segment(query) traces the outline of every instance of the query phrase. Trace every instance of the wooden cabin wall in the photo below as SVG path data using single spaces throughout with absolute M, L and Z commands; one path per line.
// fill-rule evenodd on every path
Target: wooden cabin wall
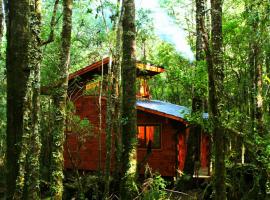
M 146 162 L 151 167 L 153 171 L 158 171 L 163 176 L 175 176 L 177 169 L 183 171 L 187 147 L 186 142 L 189 133 L 188 129 L 179 128 L 179 126 L 175 126 L 176 123 L 181 123 L 170 119 L 138 110 L 137 113 L 137 123 L 140 125 L 161 125 L 161 149 L 153 149 L 151 154 Z M 98 139 L 99 131 L 99 116 L 98 97 L 94 96 L 82 96 L 77 98 L 75 102 L 76 112 L 82 119 L 87 117 L 93 126 L 93 136 L 86 139 L 79 152 L 78 151 L 78 143 L 76 138 L 76 134 L 67 134 L 67 138 L 65 148 L 65 167 L 71 169 L 75 166 L 76 168 L 84 170 L 94 171 L 98 170 L 99 164 L 99 143 Z M 201 167 L 204 172 L 208 171 L 209 161 L 209 137 L 202 133 L 201 144 Z M 102 147 L 100 164 L 101 170 L 104 170 L 106 154 L 105 141 L 105 129 L 106 99 L 102 97 L 102 124 L 101 147 Z M 141 163 L 144 159 L 147 153 L 147 148 L 138 148 L 137 155 L 138 159 L 138 163 Z M 144 166 L 139 173 L 144 174 Z
M 78 168 L 84 170 L 96 171 L 98 169 L 99 157 L 99 152 L 98 133 L 99 121 L 98 114 L 99 116 L 98 102 L 98 98 L 93 96 L 82 96 L 76 100 L 75 104 L 78 116 L 79 114 L 81 118 L 88 118 L 94 127 L 93 132 L 94 136 L 86 140 L 84 144 L 79 153 L 76 148 L 78 144 L 76 140 L 76 134 L 68 134 L 67 137 L 65 149 L 65 168 L 72 169 L 74 162 L 79 163 Z M 153 171 L 158 171 L 163 176 L 176 176 L 177 151 L 177 147 L 176 143 L 177 139 L 177 134 L 179 131 L 173 124 L 173 120 L 163 117 L 138 110 L 138 124 L 151 124 L 149 125 L 157 124 L 161 125 L 161 149 L 153 149 L 151 154 L 147 161 L 147 162 Z M 106 104 L 106 100 L 102 98 L 102 137 L 101 168 L 103 171 L 105 164 L 105 122 Z M 139 163 L 144 159 L 148 149 L 138 148 L 138 152 L 137 155 Z M 139 173 L 144 174 L 144 166 Z M 76 159 L 77 156 L 80 159 Z M 73 163 L 71 161 L 72 157 Z
M 200 144 L 200 166 L 198 170 L 197 168 L 199 174 L 197 175 L 202 175 L 207 176 L 209 175 L 210 157 L 210 136 L 207 134 L 203 132 L 201 133 Z M 178 136 L 178 170 L 183 171 L 185 163 L 185 159 L 188 146 L 187 147 L 187 142 L 190 132 L 190 128 L 187 128 L 184 132 L 180 132 Z
M 177 158 L 176 154 L 177 150 L 176 148 L 177 134 L 178 130 L 173 126 L 173 121 L 167 118 L 155 115 L 138 110 L 137 115 L 137 124 L 161 124 L 161 149 L 152 149 L 152 153 L 147 162 L 152 169 L 159 172 L 163 176 L 176 176 L 176 166 Z M 138 162 L 141 162 L 144 158 L 147 152 L 147 149 L 138 148 L 137 154 Z M 144 167 L 139 173 L 144 173 Z
M 80 133 L 67 134 L 64 157 L 65 161 L 65 168 L 72 169 L 74 164 L 71 160 L 78 160 L 79 158 L 78 165 L 78 169 L 91 171 L 98 170 L 99 164 L 99 114 L 98 97 L 92 96 L 80 96 L 74 103 L 76 108 L 76 112 L 80 117 L 82 119 L 87 118 L 93 126 L 92 133 L 94 135 L 86 139 L 82 147 L 78 153 L 77 147 L 78 143 L 75 135 Z M 101 169 L 104 169 L 105 163 L 105 126 L 106 100 L 102 97 L 102 108 L 101 106 L 102 114 L 102 124 L 101 145 L 102 149 L 101 154 Z
M 178 150 L 178 170 L 182 172 L 183 172 L 184 166 L 185 166 L 185 162 L 187 150 L 187 139 L 189 135 L 190 129 L 188 128 L 181 132 L 178 132 L 178 142 L 177 146 Z

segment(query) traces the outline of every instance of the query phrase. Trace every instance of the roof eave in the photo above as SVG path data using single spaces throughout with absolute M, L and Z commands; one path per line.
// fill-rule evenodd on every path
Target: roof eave
M 138 110 L 144 111 L 149 113 L 158 115 L 164 117 L 168 118 L 181 122 L 185 124 L 190 124 L 182 118 L 176 116 L 161 112 L 147 108 L 140 106 L 136 105 L 138 106 L 136 106 Z

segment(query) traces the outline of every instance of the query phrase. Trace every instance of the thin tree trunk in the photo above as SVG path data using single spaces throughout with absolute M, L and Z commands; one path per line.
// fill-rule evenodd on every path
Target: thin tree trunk
M 251 130 L 256 130 L 259 135 L 263 137 L 263 113 L 262 82 L 262 53 L 261 46 L 260 35 L 258 35 L 258 29 L 260 29 L 259 23 L 259 18 L 254 16 L 258 15 L 257 10 L 252 1 L 251 3 L 247 5 L 247 8 L 250 13 L 253 13 L 252 17 L 249 18 L 248 21 L 250 28 L 251 31 L 250 36 L 250 48 L 249 57 L 250 79 L 250 106 L 251 124 L 252 122 Z M 253 132 L 250 133 L 253 135 Z
M 110 56 L 110 61 L 108 67 L 107 89 L 107 99 L 106 118 L 106 155 L 105 174 L 105 182 L 104 199 L 108 199 L 109 198 L 110 180 L 111 160 L 112 141 L 112 137 L 113 123 L 112 115 L 114 112 L 114 108 L 112 100 L 113 89 L 112 86 L 113 79 L 112 70 L 112 61 Z
M 137 128 L 136 93 L 136 68 L 135 45 L 135 38 L 136 34 L 135 27 L 135 5 L 134 0 L 123 0 L 123 6 L 124 10 L 122 27 L 123 25 L 123 35 L 122 39 L 123 41 L 122 45 L 123 47 L 122 68 L 123 97 L 122 102 L 123 107 L 122 120 L 122 141 L 123 145 L 122 164 L 122 171 L 121 194 L 121 199 L 131 199 L 134 197 L 136 190 L 136 174 L 137 158 L 136 154 L 137 138 Z
M 255 122 L 255 97 L 254 99 L 255 91 L 255 76 L 254 61 L 254 57 L 253 48 L 254 50 L 253 44 L 249 43 L 251 44 L 249 45 L 251 50 L 249 54 L 249 77 L 250 81 L 249 88 L 249 112 L 251 124 L 250 130 L 250 134 L 252 135 L 254 134 Z
M 187 145 L 188 146 L 187 150 L 187 154 L 185 163 L 184 172 L 189 175 L 193 176 L 195 167 L 195 161 L 197 166 L 200 162 L 200 147 L 201 127 L 198 125 L 193 125 L 190 130 L 190 132 Z M 203 43 L 202 28 L 201 26 L 205 23 L 204 10 L 204 0 L 196 0 L 196 59 L 197 63 L 198 63 L 204 59 L 203 50 Z M 197 114 L 202 115 L 203 102 L 199 93 L 202 89 L 198 88 L 194 88 L 192 102 L 192 113 L 196 115 Z M 195 71 L 196 74 L 196 68 L 194 71 Z M 196 170 L 198 170 L 197 168 L 196 166 Z
M 53 95 L 54 113 L 54 127 L 52 147 L 51 168 L 51 195 L 53 199 L 58 200 L 62 200 L 63 190 L 63 167 L 64 161 L 63 156 L 65 133 L 66 105 L 67 92 L 68 84 L 68 72 L 70 61 L 71 34 L 72 28 L 72 10 L 73 0 L 63 0 L 63 21 L 62 38 L 60 59 L 59 70 L 58 72 L 61 83 L 59 88 L 57 88 Z
M 121 76 L 121 54 L 122 50 L 121 45 L 122 27 L 123 9 L 122 9 L 120 0 L 118 0 L 118 5 L 120 9 L 119 12 L 119 18 L 116 33 L 116 48 L 114 57 L 114 62 L 112 70 L 113 76 L 113 92 L 112 97 L 113 95 L 113 100 L 112 105 L 114 106 L 113 123 L 113 130 L 115 142 L 115 162 L 114 183 L 114 191 L 115 189 L 118 193 L 120 188 L 119 189 L 121 174 L 121 163 L 122 145 L 121 124 L 121 101 L 122 97 Z
M 0 46 L 1 48 L 2 39 L 4 32 L 3 34 L 4 28 L 4 11 L 3 7 L 4 9 L 3 5 L 3 1 L 1 0 L 0 1 Z
M 258 62 L 255 69 L 255 76 L 256 94 L 256 110 L 255 115 L 256 119 L 256 123 L 258 134 L 262 137 L 264 136 L 264 132 L 263 117 L 263 90 L 262 65 L 262 61 L 260 57 L 260 53 L 259 52 Z
M 101 74 L 101 78 L 99 90 L 98 106 L 99 112 L 99 121 L 98 138 L 98 170 L 100 180 L 101 178 L 101 174 L 102 165 L 101 167 L 102 157 L 102 122 L 103 124 L 102 115 L 102 98 L 103 92 L 104 74 L 104 67 L 103 60 L 102 58 Z
M 266 52 L 265 60 L 266 70 L 267 77 L 270 78 L 270 47 L 267 47 Z M 268 85 L 266 96 L 267 106 L 267 112 L 270 117 L 270 96 L 269 98 L 270 94 L 269 96 L 270 90 Z M 269 38 L 268 41 L 270 42 Z
M 223 58 L 222 45 L 223 41 L 222 36 L 222 0 L 211 0 L 212 39 L 212 57 L 213 69 L 209 71 L 209 74 L 213 74 L 213 77 L 209 78 L 209 98 L 211 119 L 213 124 L 214 155 L 215 159 L 215 163 L 214 167 L 215 171 L 214 177 L 214 181 L 215 199 L 220 200 L 226 200 L 226 189 L 225 180 L 226 176 L 225 161 L 225 135 L 224 130 L 222 127 L 222 122 L 220 121 L 222 100 L 223 92 L 223 81 L 224 77 L 223 70 Z

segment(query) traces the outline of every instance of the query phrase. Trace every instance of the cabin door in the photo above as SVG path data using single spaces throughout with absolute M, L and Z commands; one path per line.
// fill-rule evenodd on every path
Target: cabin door
M 178 170 L 183 171 L 185 162 L 186 152 L 186 134 L 182 133 L 181 133 L 179 134 L 178 135 L 178 146 L 177 144 L 178 152 Z

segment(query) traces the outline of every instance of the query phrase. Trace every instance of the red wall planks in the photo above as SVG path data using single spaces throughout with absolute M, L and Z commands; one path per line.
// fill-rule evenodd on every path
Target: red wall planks
M 76 137 L 73 135 L 67 135 L 65 150 L 65 168 L 72 168 L 71 158 L 78 161 L 78 168 L 85 170 L 97 170 L 98 168 L 99 155 L 98 130 L 99 120 L 98 116 L 99 114 L 98 101 L 98 97 L 89 97 L 85 96 L 77 99 L 75 103 L 77 110 L 77 114 L 82 118 L 88 118 L 94 127 L 93 138 L 87 139 L 83 147 L 78 154 L 76 151 L 77 146 Z M 172 124 L 172 120 L 169 120 L 163 117 L 141 111 L 138 110 L 137 121 L 138 124 L 157 124 L 161 125 L 161 149 L 152 149 L 152 153 L 147 161 L 147 162 L 153 171 L 158 171 L 161 175 L 166 176 L 175 176 L 176 170 L 176 145 L 175 145 L 177 130 Z M 105 157 L 105 132 L 104 134 L 105 126 L 106 101 L 104 98 L 102 101 L 102 140 L 101 144 L 102 148 L 101 157 L 101 169 L 104 169 Z M 147 150 L 139 148 L 137 153 L 138 162 L 142 161 L 146 154 Z M 144 173 L 144 169 L 142 169 L 141 173 Z M 68 149 L 71 151 L 68 154 Z M 79 159 L 75 157 L 80 157 Z
M 104 97 L 102 100 L 102 107 L 101 105 L 102 114 L 101 157 L 101 159 L 99 163 L 99 143 L 98 139 L 99 131 L 99 114 L 98 97 L 90 96 L 82 96 L 76 100 L 75 104 L 77 113 L 82 119 L 85 118 L 89 119 L 93 126 L 93 136 L 87 139 L 78 153 L 78 144 L 76 138 L 76 134 L 67 134 L 67 137 L 65 145 L 65 168 L 73 168 L 75 164 L 79 169 L 93 171 L 98 170 L 99 164 L 101 169 L 104 170 L 106 154 L 105 141 L 105 127 L 106 101 Z M 161 149 L 152 149 L 152 153 L 148 158 L 147 162 L 153 171 L 158 171 L 163 176 L 175 176 L 176 174 L 177 168 L 182 171 L 184 167 L 186 152 L 186 139 L 189 133 L 189 129 L 183 130 L 176 127 L 174 123 L 181 123 L 170 119 L 143 111 L 137 109 L 137 124 L 157 124 L 161 126 Z M 201 161 L 202 167 L 208 166 L 209 161 L 208 157 L 209 147 L 209 138 L 202 136 L 201 153 Z M 147 153 L 147 149 L 138 148 L 137 158 L 139 163 L 144 159 Z M 145 169 L 143 167 L 140 172 L 143 174 Z

